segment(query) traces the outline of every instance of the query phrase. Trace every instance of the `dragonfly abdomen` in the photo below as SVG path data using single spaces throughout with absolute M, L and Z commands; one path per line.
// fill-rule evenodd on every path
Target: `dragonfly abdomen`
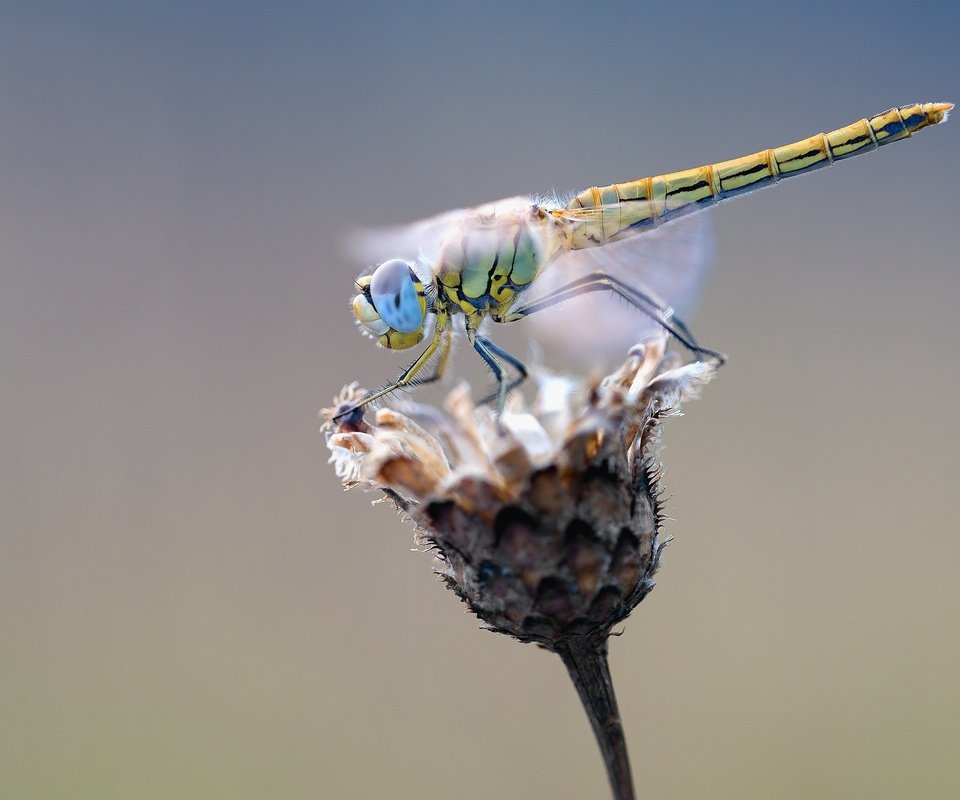
M 883 145 L 909 137 L 918 130 L 943 121 L 953 105 L 945 103 L 925 103 L 894 108 L 868 119 L 862 119 L 850 125 L 785 145 L 738 158 L 690 169 L 602 187 L 593 187 L 578 194 L 567 206 L 568 210 L 597 209 L 595 214 L 583 213 L 582 222 L 572 236 L 573 249 L 599 245 L 618 240 L 649 229 L 663 222 L 744 193 L 769 185 L 783 178 L 803 174 L 846 158 L 873 150 Z

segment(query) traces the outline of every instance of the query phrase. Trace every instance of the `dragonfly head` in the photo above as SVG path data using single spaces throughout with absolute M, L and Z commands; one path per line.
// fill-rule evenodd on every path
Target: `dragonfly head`
M 361 328 L 378 341 L 381 346 L 391 349 L 408 349 L 423 340 L 427 305 L 424 285 L 409 262 L 399 259 L 393 259 L 379 264 L 372 274 L 357 279 L 358 292 L 352 302 L 352 309 Z

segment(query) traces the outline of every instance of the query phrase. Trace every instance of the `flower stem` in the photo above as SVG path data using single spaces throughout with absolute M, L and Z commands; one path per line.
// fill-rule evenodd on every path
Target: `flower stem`
M 556 651 L 563 660 L 573 681 L 594 731 L 607 771 L 614 800 L 635 800 L 635 795 L 625 738 L 608 665 L 606 641 L 599 642 L 584 638 L 577 638 L 557 644 Z

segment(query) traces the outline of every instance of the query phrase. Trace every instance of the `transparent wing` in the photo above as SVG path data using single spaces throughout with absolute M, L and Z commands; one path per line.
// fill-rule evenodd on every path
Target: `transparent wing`
M 521 210 L 529 208 L 532 202 L 531 197 L 517 196 L 466 209 L 456 209 L 420 221 L 398 226 L 356 230 L 346 238 L 345 244 L 348 256 L 361 263 L 374 265 L 393 258 L 416 260 L 433 265 L 438 250 L 444 239 L 454 228 L 464 231 L 495 227 L 499 221 L 507 218 Z
M 459 224 L 470 211 L 457 209 L 426 219 L 404 225 L 356 230 L 347 236 L 344 243 L 347 255 L 356 261 L 367 265 L 380 263 L 393 258 L 424 261 L 431 264 L 449 227 Z
M 667 316 L 675 315 L 688 324 L 698 304 L 704 281 L 712 266 L 715 248 L 710 215 L 698 213 L 682 217 L 656 228 L 609 244 L 565 253 L 547 267 L 520 301 L 525 304 L 595 272 L 605 273 L 650 296 L 668 309 Z M 539 312 L 521 322 L 549 350 L 556 350 L 582 364 L 593 365 L 620 359 L 633 344 L 649 336 L 659 327 L 655 320 L 613 293 L 604 291 L 581 295 Z M 599 209 L 582 209 L 576 213 L 595 216 Z

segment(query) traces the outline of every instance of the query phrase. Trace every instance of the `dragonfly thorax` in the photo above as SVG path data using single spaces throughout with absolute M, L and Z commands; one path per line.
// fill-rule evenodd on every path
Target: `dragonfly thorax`
M 453 227 L 440 245 L 434 270 L 437 278 L 438 299 L 453 313 L 463 313 L 469 316 L 488 313 L 503 313 L 512 305 L 517 295 L 529 286 L 546 263 L 556 255 L 560 248 L 561 235 L 553 217 L 534 205 L 498 213 L 498 209 L 474 216 Z

